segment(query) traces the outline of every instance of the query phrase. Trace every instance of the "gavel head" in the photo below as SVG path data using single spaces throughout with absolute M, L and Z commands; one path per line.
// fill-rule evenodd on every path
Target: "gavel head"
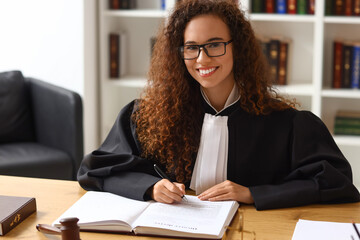
M 60 222 L 62 226 L 60 228 L 61 232 L 62 240 L 80 240 L 79 225 L 78 227 L 77 222 L 80 220 L 77 218 L 63 218 L 65 219 L 61 219 Z

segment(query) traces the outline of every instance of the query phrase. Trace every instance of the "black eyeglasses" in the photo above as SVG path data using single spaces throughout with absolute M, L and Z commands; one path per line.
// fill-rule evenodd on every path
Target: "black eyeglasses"
M 181 56 L 184 60 L 192 60 L 198 58 L 199 55 L 202 48 L 208 57 L 217 57 L 222 56 L 226 54 L 226 46 L 232 42 L 232 40 L 227 41 L 229 42 L 214 42 L 198 45 L 189 45 L 181 46 L 179 49 Z

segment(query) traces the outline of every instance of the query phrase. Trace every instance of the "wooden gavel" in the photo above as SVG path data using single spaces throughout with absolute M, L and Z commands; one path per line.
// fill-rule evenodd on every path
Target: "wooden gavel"
M 41 232 L 48 234 L 59 235 L 61 235 L 62 239 L 63 240 L 81 240 L 80 238 L 79 227 L 76 223 L 80 220 L 77 218 L 65 218 L 60 220 L 61 226 L 60 228 L 54 227 L 50 225 L 46 224 L 37 224 L 36 229 Z

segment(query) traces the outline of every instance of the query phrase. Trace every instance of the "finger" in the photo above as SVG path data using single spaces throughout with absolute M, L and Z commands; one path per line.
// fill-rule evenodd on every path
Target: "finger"
M 175 184 L 179 189 L 184 196 L 186 194 L 185 189 L 185 185 L 180 183 L 174 182 L 174 186 Z
M 222 194 L 218 195 L 208 198 L 209 201 L 221 201 L 232 200 L 231 193 L 224 193 L 226 194 Z
M 221 186 L 217 186 L 217 185 L 205 191 L 198 196 L 201 200 L 208 200 L 210 198 L 227 193 L 228 192 L 227 189 Z
M 173 183 L 169 181 L 165 182 L 164 181 L 164 186 L 172 193 L 177 195 L 181 197 L 185 194 L 185 190 L 182 190 L 182 189 L 181 185 L 183 184 L 177 183 Z

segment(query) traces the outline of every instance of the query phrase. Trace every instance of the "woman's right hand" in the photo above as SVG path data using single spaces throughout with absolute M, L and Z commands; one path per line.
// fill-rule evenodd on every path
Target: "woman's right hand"
M 185 194 L 185 188 L 184 184 L 173 182 L 175 183 L 173 183 L 166 179 L 161 179 L 163 180 L 158 181 L 153 187 L 149 189 L 150 191 L 151 198 L 158 202 L 167 203 L 169 203 L 180 202 Z

